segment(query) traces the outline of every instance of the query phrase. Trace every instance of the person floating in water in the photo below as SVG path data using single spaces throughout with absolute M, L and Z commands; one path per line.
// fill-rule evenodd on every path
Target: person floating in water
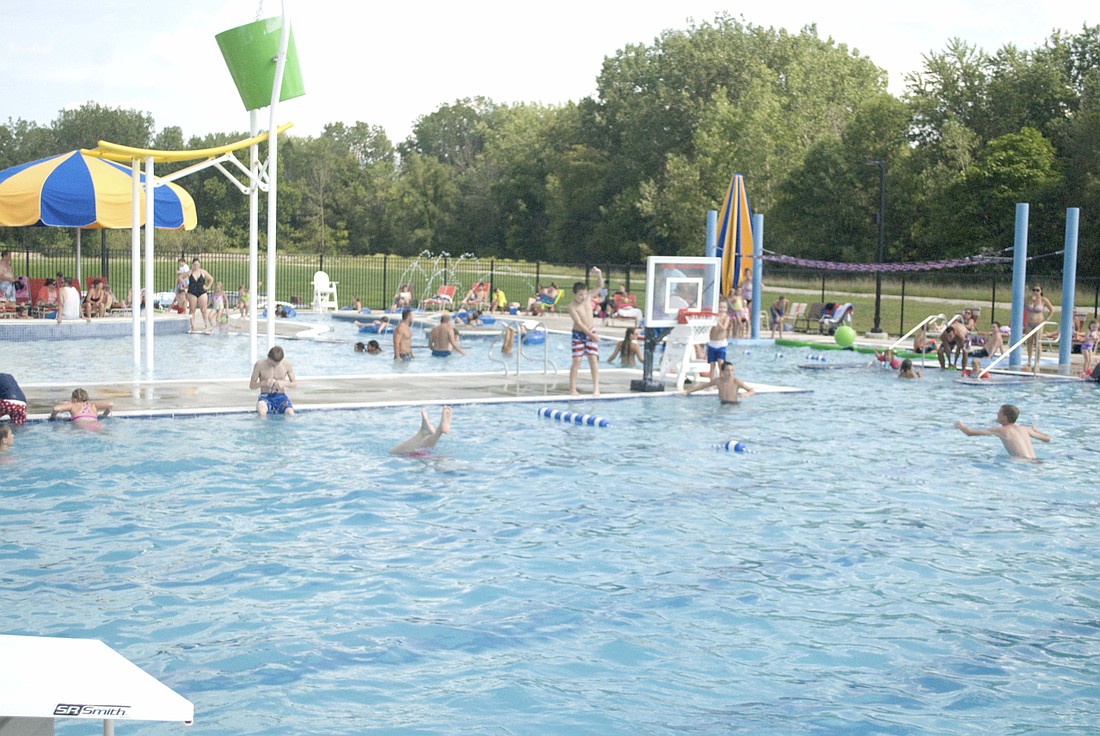
M 102 426 L 97 419 L 109 415 L 113 406 L 113 402 L 92 402 L 84 389 L 78 388 L 73 390 L 70 401 L 62 402 L 54 406 L 49 419 L 55 420 L 60 412 L 69 412 L 73 425 L 93 429 L 97 429 Z
M 1046 442 L 1050 442 L 1052 438 L 1033 427 L 1024 427 L 1016 424 L 1019 414 L 1019 410 L 1015 405 L 1005 404 L 1000 407 L 996 420 L 1000 426 L 984 429 L 974 430 L 959 420 L 954 426 L 968 436 L 995 436 L 999 438 L 1010 455 L 1021 458 L 1032 459 L 1036 457 L 1031 440 L 1033 438 Z
M 430 424 L 425 408 L 421 412 L 421 425 L 416 434 L 392 448 L 389 454 L 409 454 L 427 450 L 433 447 L 443 435 L 449 433 L 452 411 L 451 406 L 444 406 L 441 411 L 441 416 L 438 426 L 434 428 Z

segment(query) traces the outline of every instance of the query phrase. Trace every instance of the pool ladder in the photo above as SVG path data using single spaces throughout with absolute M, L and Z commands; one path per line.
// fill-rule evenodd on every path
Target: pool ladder
M 523 339 L 519 329 L 521 325 L 535 323 L 525 331 L 528 336 L 541 332 L 543 336 L 542 344 L 543 348 L 543 373 L 557 372 L 557 367 L 549 357 L 549 342 L 547 338 L 547 329 L 542 321 L 530 320 L 497 320 L 504 322 L 516 332 L 513 345 L 513 354 L 515 358 L 514 375 L 518 376 L 521 371 L 521 359 L 534 360 L 526 351 L 525 347 L 526 343 Z M 488 357 L 491 362 L 500 364 L 503 368 L 505 377 L 510 375 L 509 361 L 500 356 L 499 347 L 503 345 L 504 329 L 499 336 L 491 341 L 488 350 Z

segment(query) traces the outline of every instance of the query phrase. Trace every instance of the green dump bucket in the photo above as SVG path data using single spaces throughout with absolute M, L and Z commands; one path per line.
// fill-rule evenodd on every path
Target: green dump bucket
M 260 20 L 216 34 L 216 39 L 246 110 L 254 110 L 270 105 L 282 28 L 282 18 L 275 17 Z M 280 100 L 291 99 L 305 94 L 293 33 L 291 29 L 283 78 Z

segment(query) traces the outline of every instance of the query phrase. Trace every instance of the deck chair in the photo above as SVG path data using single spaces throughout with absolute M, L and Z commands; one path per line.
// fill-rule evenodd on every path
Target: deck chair
M 825 306 L 823 302 L 813 302 L 796 318 L 792 322 L 793 328 L 798 331 L 800 325 L 804 325 L 804 331 L 809 332 L 812 325 L 817 325 L 822 315 L 823 310 Z
M 323 271 L 318 271 L 314 274 L 313 281 L 313 295 L 311 303 L 314 309 L 318 311 L 323 312 L 329 309 L 337 310 L 339 307 L 336 287 L 338 282 L 330 281 L 327 273 Z
M 457 287 L 454 285 L 440 285 L 435 296 L 423 299 L 420 306 L 426 310 L 440 310 L 453 307 L 454 303 L 454 297 Z
M 849 303 L 837 304 L 831 313 L 822 315 L 819 319 L 819 334 L 833 335 L 839 327 L 843 324 L 851 325 L 854 308 L 853 304 Z

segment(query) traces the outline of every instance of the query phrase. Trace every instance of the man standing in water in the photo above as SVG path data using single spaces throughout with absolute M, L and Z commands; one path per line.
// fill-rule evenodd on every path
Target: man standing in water
M 1007 404 L 1001 406 L 996 418 L 999 426 L 975 431 L 959 420 L 954 426 L 968 436 L 995 436 L 999 438 L 1010 455 L 1014 457 L 1029 459 L 1035 459 L 1036 457 L 1031 440 L 1033 438 L 1045 442 L 1050 442 L 1052 438 L 1033 427 L 1024 427 L 1016 424 L 1019 414 L 1019 409 L 1013 405 Z
M 599 396 L 598 373 L 598 337 L 594 329 L 594 316 L 589 291 L 583 282 L 577 281 L 573 287 L 574 297 L 567 309 L 572 319 L 572 361 L 569 380 L 569 390 L 572 395 L 578 395 L 576 384 L 580 364 L 583 357 L 588 357 L 593 384 L 593 396 Z M 604 287 L 604 280 L 602 273 L 597 267 L 592 267 L 591 272 L 597 279 L 597 292 Z
M 402 311 L 401 320 L 394 330 L 393 340 L 394 348 L 394 359 L 397 361 L 410 361 L 415 357 L 412 351 L 412 332 L 411 327 L 413 314 L 411 309 L 407 308 Z
M 269 350 L 267 357 L 256 362 L 250 381 L 250 389 L 260 389 L 257 405 L 257 413 L 261 416 L 265 416 L 269 413 L 293 416 L 295 411 L 284 389 L 297 387 L 291 362 L 284 359 L 284 351 L 280 346 L 274 346 Z
M 433 357 L 447 357 L 451 355 L 452 350 L 462 355 L 466 355 L 460 344 L 449 313 L 444 312 L 440 317 L 440 323 L 430 330 L 428 340 L 428 346 Z

